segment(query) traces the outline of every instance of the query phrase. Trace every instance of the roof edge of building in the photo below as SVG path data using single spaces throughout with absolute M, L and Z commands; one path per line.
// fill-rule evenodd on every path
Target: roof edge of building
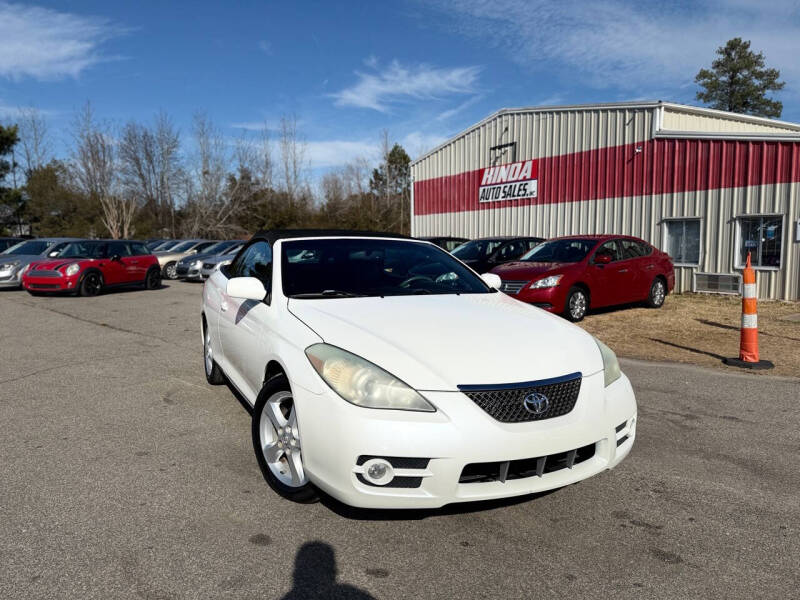
M 730 138 L 757 139 L 788 139 L 792 140 L 800 135 L 800 124 L 750 115 L 741 114 L 709 108 L 687 105 L 673 102 L 657 100 L 635 101 L 565 105 L 554 105 L 508 108 L 502 108 L 492 113 L 483 119 L 449 138 L 410 162 L 412 167 L 446 146 L 474 131 L 495 118 L 506 115 L 521 113 L 561 112 L 572 111 L 625 108 L 632 109 L 665 107 L 688 113 L 726 118 L 739 121 L 771 125 L 797 131 L 798 136 L 789 133 L 785 134 L 746 133 L 729 134 Z M 700 132 L 682 132 L 664 131 L 664 137 L 677 137 L 677 133 L 681 133 L 686 137 L 696 137 L 700 136 L 712 138 L 718 137 L 710 133 Z

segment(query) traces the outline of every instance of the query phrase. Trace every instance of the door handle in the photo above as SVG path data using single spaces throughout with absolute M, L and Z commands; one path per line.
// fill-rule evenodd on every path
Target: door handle
M 650 270 L 654 268 L 654 265 L 650 264 L 645 267 L 645 269 Z

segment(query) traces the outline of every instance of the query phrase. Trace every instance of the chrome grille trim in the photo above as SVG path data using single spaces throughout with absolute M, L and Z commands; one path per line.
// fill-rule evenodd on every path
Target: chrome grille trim
M 530 281 L 521 281 L 503 280 L 500 287 L 500 291 L 508 294 L 515 295 L 519 293 Z

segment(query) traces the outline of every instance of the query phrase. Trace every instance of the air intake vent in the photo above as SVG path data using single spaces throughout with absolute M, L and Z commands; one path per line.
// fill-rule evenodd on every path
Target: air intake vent
M 695 272 L 694 279 L 693 291 L 698 292 L 703 292 L 727 294 L 741 294 L 741 280 L 739 274 L 729 274 L 705 273 Z

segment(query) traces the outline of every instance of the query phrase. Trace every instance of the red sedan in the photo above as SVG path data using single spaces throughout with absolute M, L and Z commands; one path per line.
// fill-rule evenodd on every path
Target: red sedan
M 589 309 L 643 301 L 649 306 L 656 308 L 662 305 L 666 296 L 674 288 L 674 271 L 670 256 L 636 237 L 602 235 L 555 238 L 538 245 L 519 260 L 496 267 L 491 272 L 499 275 L 502 281 L 501 290 L 518 299 L 554 313 L 562 314 L 571 321 L 580 321 Z
M 143 243 L 124 240 L 83 240 L 69 243 L 57 258 L 34 262 L 27 267 L 22 276 L 22 287 L 32 294 L 67 292 L 77 293 L 83 296 L 93 296 L 108 288 L 136 285 L 141 285 L 148 289 L 157 288 L 160 283 L 160 268 L 157 258 L 148 251 Z

